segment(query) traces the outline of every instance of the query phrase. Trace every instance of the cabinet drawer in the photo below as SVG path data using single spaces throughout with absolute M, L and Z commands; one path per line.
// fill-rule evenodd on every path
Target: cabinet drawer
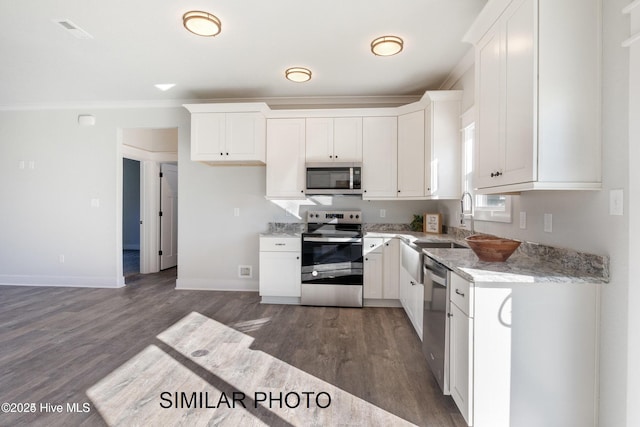
M 285 237 L 287 236 L 279 237 L 264 237 L 264 236 L 260 238 L 260 251 L 264 251 L 287 252 L 294 251 L 298 252 L 301 251 L 301 237 Z
M 450 289 L 450 300 L 468 316 L 473 318 L 473 295 L 474 287 L 467 281 L 454 273 L 451 273 L 450 278 L 451 278 Z
M 371 252 L 382 253 L 383 250 L 384 238 L 380 237 L 365 237 L 363 244 L 363 251 L 365 255 Z

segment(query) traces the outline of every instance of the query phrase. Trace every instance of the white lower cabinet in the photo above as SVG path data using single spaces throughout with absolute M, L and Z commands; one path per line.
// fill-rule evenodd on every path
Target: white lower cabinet
M 364 275 L 363 280 L 364 284 L 363 295 L 365 299 L 383 299 L 383 256 L 382 252 L 371 252 L 371 253 L 364 255 Z
M 451 277 L 450 323 L 449 328 L 450 337 L 449 358 L 449 384 L 451 395 L 458 407 L 465 420 L 469 425 L 473 424 L 472 416 L 473 412 L 472 402 L 473 380 L 473 318 L 469 317 L 468 302 L 470 298 L 469 291 L 470 287 L 468 281 L 466 287 L 462 284 L 466 281 L 452 272 Z
M 392 300 L 397 301 L 399 297 L 399 239 L 395 238 L 371 237 L 365 237 L 363 243 L 364 279 L 363 277 L 364 287 L 363 294 L 365 299 L 374 300 Z M 382 302 L 378 301 L 375 305 L 386 305 Z M 374 305 L 374 301 L 369 301 L 369 305 Z
M 383 298 L 386 299 L 399 300 L 399 282 L 400 260 L 400 240 L 397 238 L 385 238 L 383 249 L 383 281 L 382 286 Z
M 288 303 L 295 304 L 299 303 L 301 284 L 301 237 L 275 236 L 260 236 L 259 271 L 259 292 L 263 303 Z
M 424 286 L 420 279 L 420 273 L 422 269 L 420 253 L 403 242 L 400 245 L 401 262 L 400 271 L 400 301 L 416 332 L 421 340 L 423 339 L 423 320 L 424 298 Z
M 594 427 L 598 425 L 596 412 L 597 404 L 598 365 L 599 285 L 586 283 L 542 283 L 468 282 L 452 271 L 450 286 L 450 339 L 449 358 L 451 395 L 468 424 L 477 427 L 530 427 L 547 426 L 570 427 Z

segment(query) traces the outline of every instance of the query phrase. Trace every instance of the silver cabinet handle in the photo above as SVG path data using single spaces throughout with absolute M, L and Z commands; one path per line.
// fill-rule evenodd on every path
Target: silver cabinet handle
M 455 290 L 456 294 L 457 294 L 463 297 L 466 295 L 458 290 L 460 289 L 457 289 Z
M 276 243 L 275 246 L 286 246 L 286 243 Z

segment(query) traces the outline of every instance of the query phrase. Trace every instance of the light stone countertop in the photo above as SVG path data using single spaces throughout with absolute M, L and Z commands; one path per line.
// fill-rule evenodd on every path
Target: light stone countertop
M 422 249 L 423 253 L 444 265 L 465 279 L 477 283 L 582 283 L 603 284 L 608 282 L 608 258 L 578 253 L 574 251 L 557 248 L 544 247 L 544 251 L 535 252 L 527 249 L 529 245 L 536 245 L 524 242 L 524 250 L 519 249 L 505 262 L 481 262 L 471 249 L 446 249 L 436 248 Z M 453 235 L 446 234 L 436 235 L 407 231 L 392 231 L 384 232 L 375 231 L 366 233 L 364 237 L 398 237 L 409 243 L 416 241 L 452 241 L 467 246 L 464 240 Z

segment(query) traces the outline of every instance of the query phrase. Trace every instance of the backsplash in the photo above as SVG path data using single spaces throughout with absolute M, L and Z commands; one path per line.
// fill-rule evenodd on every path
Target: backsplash
M 305 231 L 306 227 L 306 223 L 277 222 L 268 222 L 268 233 L 301 233 Z
M 365 223 L 363 227 L 365 232 L 380 232 L 411 231 L 409 224 L 401 224 L 379 223 Z

